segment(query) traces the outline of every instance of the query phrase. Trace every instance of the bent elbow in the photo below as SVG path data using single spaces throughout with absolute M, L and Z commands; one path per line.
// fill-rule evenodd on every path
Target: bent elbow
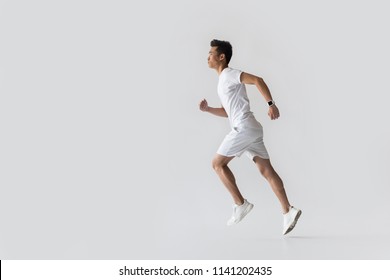
M 259 77 L 256 78 L 256 83 L 259 84 L 259 85 L 264 83 L 264 82 L 263 78 Z

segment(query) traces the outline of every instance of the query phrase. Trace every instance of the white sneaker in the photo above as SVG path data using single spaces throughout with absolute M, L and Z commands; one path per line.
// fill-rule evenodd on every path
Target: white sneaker
M 299 218 L 302 213 L 302 211 L 292 206 L 291 205 L 288 213 L 283 214 L 284 220 L 284 225 L 283 234 L 285 235 L 288 233 L 293 230 Z
M 232 217 L 228 220 L 227 225 L 230 226 L 238 223 L 251 211 L 254 205 L 250 203 L 245 199 L 244 198 L 244 203 L 241 205 L 239 205 L 233 204 L 233 212 Z

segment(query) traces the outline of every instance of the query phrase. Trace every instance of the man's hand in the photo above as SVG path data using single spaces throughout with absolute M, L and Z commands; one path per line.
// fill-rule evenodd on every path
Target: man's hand
M 278 119 L 280 115 L 279 110 L 276 105 L 273 105 L 269 107 L 269 109 L 268 114 L 272 121 L 273 120 Z
M 208 103 L 206 99 L 204 99 L 200 102 L 199 107 L 199 109 L 204 112 L 210 111 L 209 110 L 209 108 Z
M 208 112 L 214 115 L 221 117 L 228 117 L 228 116 L 224 108 L 223 107 L 219 108 L 209 107 L 206 99 L 204 99 L 200 102 L 199 107 L 199 109 L 204 112 Z

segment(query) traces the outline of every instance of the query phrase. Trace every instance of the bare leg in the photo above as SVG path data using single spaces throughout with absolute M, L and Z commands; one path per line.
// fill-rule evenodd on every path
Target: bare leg
M 284 187 L 283 183 L 281 179 L 272 166 L 271 163 L 269 159 L 264 159 L 257 156 L 253 159 L 260 172 L 270 184 L 273 191 L 277 197 L 280 202 L 283 212 L 283 213 L 287 213 L 289 211 L 290 205 Z
M 244 199 L 239 190 L 236 184 L 235 178 L 233 174 L 227 165 L 234 157 L 228 157 L 217 154 L 216 155 L 212 161 L 212 165 L 214 169 L 225 186 L 231 195 L 235 203 L 235 204 L 240 205 L 244 203 Z

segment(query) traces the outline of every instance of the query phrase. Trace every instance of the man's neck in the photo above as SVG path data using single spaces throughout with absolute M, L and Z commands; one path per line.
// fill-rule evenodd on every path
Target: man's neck
M 220 65 L 220 66 L 216 68 L 216 70 L 218 74 L 219 76 L 223 70 L 229 66 L 227 65 Z

